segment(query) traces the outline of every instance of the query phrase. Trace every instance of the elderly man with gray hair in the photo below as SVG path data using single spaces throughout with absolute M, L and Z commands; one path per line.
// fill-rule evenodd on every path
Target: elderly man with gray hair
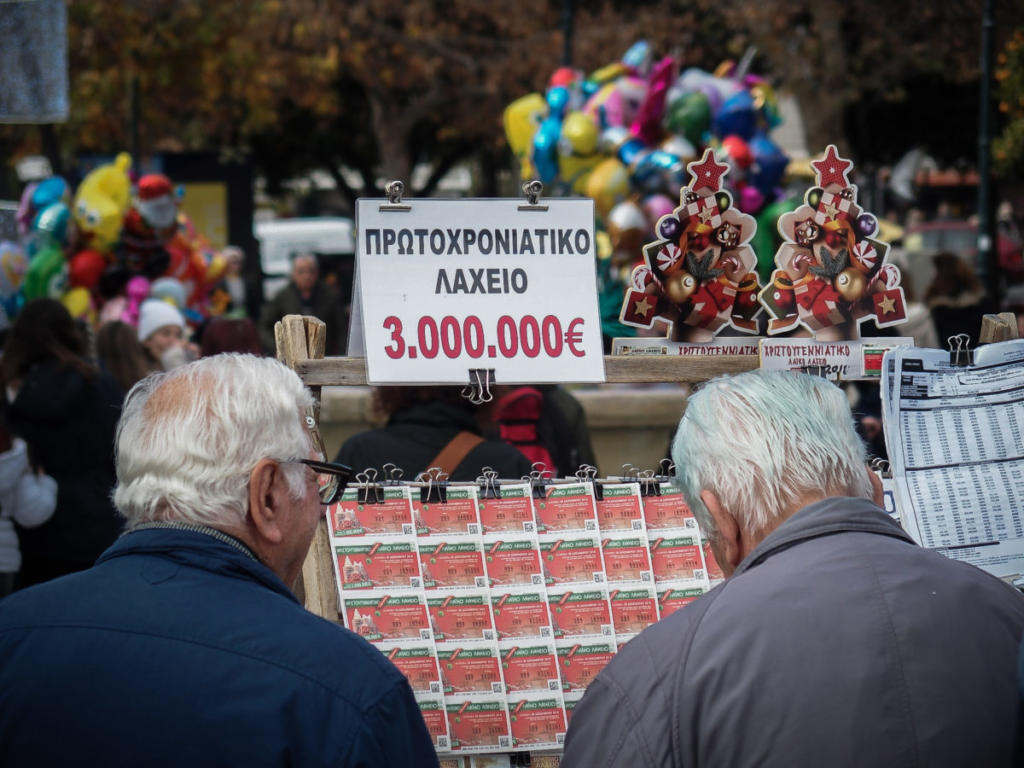
M 1012 764 L 1017 712 L 1016 660 L 1024 625 L 1024 598 L 1014 589 L 974 567 L 919 547 L 880 509 L 881 485 L 869 469 L 843 393 L 825 380 L 801 374 L 756 372 L 712 380 L 690 399 L 672 448 L 679 483 L 728 579 L 695 602 L 642 632 L 599 674 L 573 712 L 563 766 L 730 766 L 999 766 Z
M 291 593 L 325 504 L 341 495 L 349 468 L 326 462 L 311 411 L 314 400 L 295 373 L 274 360 L 247 355 L 219 355 L 144 379 L 129 393 L 117 431 L 115 504 L 127 520 L 127 532 L 87 571 L 14 594 L 0 604 L 0 765 L 26 765 L 277 766 L 437 765 L 436 754 L 408 682 L 384 655 L 353 633 L 305 611 Z

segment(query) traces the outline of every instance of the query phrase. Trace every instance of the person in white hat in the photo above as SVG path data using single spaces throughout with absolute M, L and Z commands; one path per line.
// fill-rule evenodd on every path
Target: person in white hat
M 152 361 L 164 370 L 169 370 L 196 359 L 198 355 L 194 345 L 187 341 L 185 319 L 179 310 L 168 302 L 157 299 L 147 299 L 140 305 L 138 328 L 138 336 Z

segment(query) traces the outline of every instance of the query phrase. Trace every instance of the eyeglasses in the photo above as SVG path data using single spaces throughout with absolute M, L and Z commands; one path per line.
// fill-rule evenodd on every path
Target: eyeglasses
M 335 502 L 343 493 L 351 476 L 351 468 L 343 464 L 300 458 L 281 459 L 282 463 L 302 463 L 317 472 L 318 494 L 322 505 L 329 505 Z M 326 452 L 319 432 L 314 414 L 312 409 L 306 409 L 303 418 L 310 435 L 313 446 L 320 456 L 326 457 Z
M 326 505 L 333 504 L 343 494 L 351 475 L 351 468 L 346 465 L 300 458 L 281 459 L 281 463 L 301 463 L 311 468 L 317 474 L 318 492 L 321 504 Z

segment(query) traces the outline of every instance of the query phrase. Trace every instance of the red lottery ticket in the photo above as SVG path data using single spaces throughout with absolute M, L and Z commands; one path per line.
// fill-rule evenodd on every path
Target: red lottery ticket
M 488 583 L 484 567 L 481 541 L 475 538 L 462 538 L 424 537 L 417 541 L 424 587 L 428 589 L 458 587 L 486 587 Z
M 497 646 L 492 643 L 454 643 L 446 642 L 437 644 L 437 659 L 439 664 L 445 695 L 480 693 L 495 693 L 500 694 L 504 692 Z
M 539 637 L 550 638 L 552 634 L 551 622 L 548 607 L 546 590 L 542 587 L 536 588 L 515 588 L 507 590 L 492 590 L 491 599 L 493 619 L 499 639 L 535 638 Z
M 378 503 L 360 503 L 359 499 L 363 489 L 351 487 L 345 490 L 341 501 L 329 507 L 328 514 L 332 535 L 336 538 L 344 538 L 352 536 L 377 535 L 413 534 L 411 498 L 407 487 L 384 487 L 376 490 L 382 500 Z
M 453 593 L 445 595 L 427 595 L 427 606 L 435 639 L 439 641 L 474 639 L 495 639 L 489 596 L 486 591 Z
M 602 533 L 612 530 L 644 530 L 642 500 L 638 483 L 625 483 L 623 484 L 602 484 L 602 498 L 596 501 L 596 505 L 598 521 Z
M 611 660 L 617 650 L 614 641 L 596 641 L 585 643 L 560 643 L 557 651 L 563 691 L 583 690 Z
M 702 552 L 697 535 L 671 535 L 663 538 L 650 534 L 650 549 L 655 581 L 660 582 L 681 579 L 705 579 L 705 574 Z
M 600 545 L 596 535 L 569 535 L 564 538 L 553 535 L 545 536 L 539 543 L 544 576 L 546 585 L 577 583 L 602 583 L 604 579 Z
M 410 540 L 384 540 L 370 541 L 362 539 L 357 542 L 349 541 L 335 546 L 338 571 L 343 591 L 384 587 L 417 587 L 421 585 L 419 560 L 415 543 Z
M 575 530 L 594 531 L 597 527 L 596 511 L 592 487 L 591 483 L 568 483 L 549 486 L 545 492 L 545 499 L 535 501 L 535 509 L 539 532 L 554 532 Z
M 480 525 L 478 512 L 477 491 L 475 486 L 449 486 L 446 490 L 446 501 L 423 503 L 418 496 L 413 496 L 412 505 L 415 524 L 418 535 L 451 534 L 480 534 Z
M 486 572 L 492 586 L 528 585 L 542 583 L 542 571 L 538 544 L 534 537 L 520 536 L 514 539 L 507 539 L 484 537 L 484 556 Z
M 441 750 L 446 750 L 450 748 L 447 713 L 443 699 L 439 697 L 417 696 L 417 703 L 419 707 L 428 731 L 436 749 Z
M 480 499 L 479 504 L 479 514 L 484 534 L 499 532 L 533 533 L 536 528 L 531 490 L 527 482 L 517 484 L 502 484 L 498 491 L 500 498 Z
M 614 633 L 611 618 L 607 591 L 603 589 L 585 588 L 574 589 L 550 589 L 548 595 L 552 626 L 555 638 L 570 638 L 588 636 L 601 636 L 612 637 Z
M 627 581 L 652 582 L 652 568 L 648 541 L 645 533 L 621 533 L 603 537 L 601 543 L 605 571 L 608 582 L 613 583 Z
M 566 722 L 563 702 L 560 696 L 545 696 L 517 698 L 509 698 L 508 707 L 513 747 L 518 749 L 556 747 L 563 746 L 566 730 Z
M 437 660 L 433 643 L 407 642 L 389 647 L 381 647 L 381 651 L 406 677 L 415 693 L 441 693 L 441 678 L 439 673 Z
M 661 483 L 660 488 L 661 495 L 652 495 L 643 497 L 645 522 L 648 529 L 655 529 L 696 527 L 696 522 L 691 511 L 680 493 L 669 483 Z
M 343 615 L 346 627 L 370 641 L 395 640 L 410 638 L 429 639 L 431 635 L 425 599 L 421 593 L 392 595 L 382 593 L 345 595 Z
M 584 691 L 563 692 L 563 700 L 565 708 L 567 724 L 571 723 L 573 713 L 577 705 L 584 695 Z
M 659 608 L 661 617 L 663 618 L 693 602 L 705 593 L 705 589 L 701 587 L 679 588 L 673 587 L 669 587 L 665 589 L 659 589 L 658 596 Z
M 503 676 L 507 692 L 521 693 L 527 691 L 556 691 L 561 689 L 555 648 L 549 643 L 542 644 L 532 643 L 522 644 L 504 643 L 500 649 Z
M 658 605 L 653 586 L 645 586 L 636 588 L 611 589 L 609 596 L 613 623 L 616 635 L 637 633 L 659 620 Z
M 446 705 L 452 751 L 493 751 L 511 748 L 511 741 L 506 704 L 503 697 L 482 701 L 467 700 L 463 701 L 446 701 Z

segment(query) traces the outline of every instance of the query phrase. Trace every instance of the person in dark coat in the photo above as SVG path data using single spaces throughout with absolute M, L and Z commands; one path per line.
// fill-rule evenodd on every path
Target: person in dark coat
M 454 439 L 467 440 L 468 450 L 456 465 L 443 467 L 453 481 L 475 481 L 486 467 L 495 470 L 500 478 L 520 478 L 531 473 L 531 461 L 516 448 L 499 440 L 483 438 L 479 419 L 484 413 L 461 396 L 459 387 L 381 387 L 374 390 L 374 409 L 388 420 L 384 427 L 353 435 L 344 442 L 335 460 L 353 467 L 357 473 L 369 467 L 381 472 L 384 465 L 390 463 L 401 469 L 405 479 L 412 479 L 435 464 L 435 460 Z
M 0 766 L 110 765 L 115 766 L 352 766 L 438 766 L 436 752 L 408 681 L 382 652 L 349 630 L 306 611 L 291 592 L 325 507 L 343 492 L 349 468 L 325 465 L 312 414 L 313 397 L 295 373 L 273 359 L 224 353 L 144 379 L 128 395 L 118 432 L 116 505 L 128 521 L 128 530 L 90 570 L 15 593 L 0 604 Z
M 969 338 L 969 347 L 977 346 L 984 314 L 998 311 L 993 303 L 985 297 L 982 285 L 971 265 L 953 253 L 944 252 L 933 256 L 935 275 L 925 292 L 925 303 L 929 309 L 940 347 L 945 348 L 950 337 L 965 333 Z
M 120 533 L 123 525 L 109 498 L 114 482 L 114 435 L 122 397 L 116 382 L 86 359 L 87 350 L 85 338 L 61 303 L 51 299 L 36 299 L 24 305 L 11 329 L 0 365 L 11 431 L 25 440 L 31 461 L 57 481 L 57 504 L 53 516 L 43 526 L 19 531 L 23 559 L 19 585 L 26 586 L 89 567 Z
M 679 483 L 728 580 L 639 634 L 598 674 L 573 712 L 565 743 L 564 768 L 615 766 L 826 766 L 833 767 L 917 765 L 941 768 L 1013 765 L 1017 709 L 1017 655 L 1024 628 L 1024 595 L 975 567 L 918 546 L 881 508 L 881 483 L 864 465 L 864 449 L 856 435 L 844 393 L 825 379 L 796 373 L 757 371 L 710 381 L 690 399 L 672 448 Z
M 341 296 L 335 288 L 320 279 L 318 261 L 314 254 L 299 254 L 292 259 L 291 281 L 263 306 L 260 318 L 260 337 L 265 353 L 272 355 L 276 352 L 274 325 L 286 315 L 293 314 L 315 316 L 326 324 L 325 354 L 329 356 L 343 354 L 348 333 L 348 318 Z

